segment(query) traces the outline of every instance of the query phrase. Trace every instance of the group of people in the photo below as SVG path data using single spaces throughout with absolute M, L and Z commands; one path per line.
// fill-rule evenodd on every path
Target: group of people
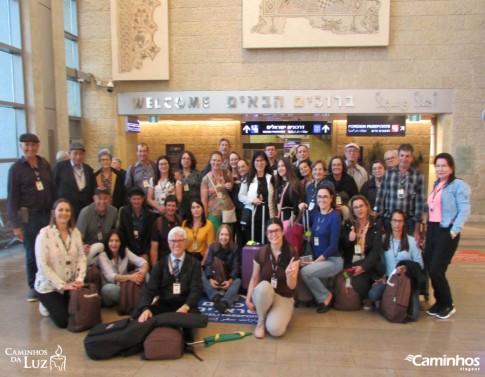
M 293 312 L 293 300 L 297 283 L 306 284 L 313 295 L 318 313 L 325 313 L 331 308 L 333 297 L 327 281 L 345 268 L 353 272 L 352 284 L 364 303 L 379 302 L 385 288 L 385 281 L 399 263 L 399 272 L 409 274 L 414 280 L 411 318 L 416 320 L 419 309 L 416 298 L 420 274 L 425 267 L 432 282 L 436 302 L 426 313 L 441 318 L 447 318 L 455 312 L 446 270 L 457 247 L 461 230 L 470 212 L 470 187 L 456 176 L 453 157 L 445 152 L 437 155 L 434 162 L 438 178 L 426 203 L 423 174 L 410 166 L 413 160 L 413 145 L 403 143 L 397 151 L 386 152 L 385 162 L 373 161 L 371 179 L 363 167 L 358 164 L 360 149 L 354 142 L 345 146 L 345 157 L 334 156 L 327 165 L 321 160 L 310 162 L 308 147 L 302 144 L 296 150 L 296 162 L 284 157 L 278 160 L 276 146 L 269 144 L 247 161 L 231 150 L 230 141 L 222 139 L 203 170 L 198 172 L 196 158 L 192 152 L 184 150 L 175 169 L 167 156 L 160 156 L 155 163 L 148 158 L 149 146 L 141 142 L 137 147 L 137 162 L 124 171 L 114 164 L 110 150 L 101 150 L 98 154 L 100 168 L 96 172 L 84 162 L 85 148 L 79 143 L 70 144 L 69 160 L 57 162 L 52 171 L 48 162 L 37 154 L 40 140 L 33 134 L 22 134 L 19 140 L 24 156 L 10 168 L 8 188 L 8 210 L 15 236 L 24 240 L 30 301 L 40 300 L 39 311 L 48 316 L 60 327 L 67 327 L 69 291 L 82 287 L 88 268 L 98 264 L 102 273 L 102 301 L 105 306 L 115 306 L 120 296 L 119 283 L 128 280 L 138 284 L 146 283 L 133 316 L 142 322 L 158 313 L 169 311 L 198 312 L 197 303 L 204 291 L 219 312 L 224 313 L 236 301 L 241 285 L 240 277 L 242 248 L 250 239 L 264 245 L 255 257 L 246 300 L 247 307 L 259 314 L 255 336 L 262 339 L 267 332 L 276 337 L 285 333 Z M 300 250 L 295 250 L 283 236 L 299 214 L 307 211 L 309 215 L 309 246 L 312 261 L 299 262 Z M 427 230 L 422 231 L 423 217 L 426 213 Z M 426 239 L 422 255 L 421 248 L 424 235 Z

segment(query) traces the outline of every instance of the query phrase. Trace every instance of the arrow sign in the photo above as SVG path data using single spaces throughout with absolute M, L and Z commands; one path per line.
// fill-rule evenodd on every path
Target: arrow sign
M 326 134 L 330 131 L 330 127 L 326 124 L 325 124 L 322 129 L 324 134 Z
M 247 125 L 244 127 L 243 128 L 244 133 L 246 133 L 246 134 L 250 132 L 250 127 Z

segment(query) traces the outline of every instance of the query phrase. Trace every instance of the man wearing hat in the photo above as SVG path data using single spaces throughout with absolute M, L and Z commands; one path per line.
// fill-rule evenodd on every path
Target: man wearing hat
M 57 187 L 57 198 L 64 198 L 70 201 L 73 206 L 75 219 L 77 219 L 81 210 L 92 202 L 92 198 L 94 190 L 94 184 L 93 169 L 88 165 L 83 163 L 85 155 L 85 149 L 83 143 L 75 142 L 70 144 L 69 160 L 59 162 L 55 165 L 53 173 L 55 182 Z
M 94 192 L 93 203 L 83 208 L 80 212 L 76 226 L 81 233 L 84 245 L 84 249 L 87 259 L 87 265 L 96 264 L 98 255 L 104 250 L 103 242 L 110 231 L 116 227 L 117 214 L 117 210 L 114 206 L 110 205 L 111 197 L 109 190 L 103 187 L 97 187 Z
M 357 163 L 360 156 L 360 150 L 359 146 L 355 143 L 350 143 L 345 146 L 345 154 L 347 169 L 347 173 L 353 177 L 359 191 L 360 192 L 361 188 L 365 182 L 369 179 L 367 171 L 362 166 Z
M 125 237 L 127 241 L 127 247 L 135 254 L 149 261 L 150 244 L 152 227 L 158 215 L 150 210 L 146 204 L 144 191 L 140 187 L 136 186 L 128 190 L 128 196 L 129 204 L 121 208 L 119 212 L 119 218 L 118 229 Z
M 37 296 L 33 288 L 37 269 L 35 257 L 35 239 L 41 228 L 49 225 L 51 209 L 55 200 L 56 190 L 50 166 L 47 160 L 37 155 L 40 141 L 35 134 L 27 133 L 21 135 L 19 139 L 21 149 L 24 155 L 12 165 L 9 171 L 7 207 L 9 218 L 14 228 L 14 236 L 22 240 L 26 253 L 26 262 L 27 276 L 29 288 L 28 301 L 37 301 Z

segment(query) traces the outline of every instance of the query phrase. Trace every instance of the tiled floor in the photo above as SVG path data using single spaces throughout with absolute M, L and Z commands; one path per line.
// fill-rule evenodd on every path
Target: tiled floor
M 75 334 L 56 328 L 49 319 L 41 317 L 38 312 L 38 305 L 26 301 L 24 256 L 22 247 L 0 250 L 0 376 L 115 376 L 119 377 L 182 376 L 266 376 L 322 376 L 432 376 L 485 375 L 485 263 L 452 263 L 448 272 L 458 313 L 447 321 L 428 317 L 423 311 L 418 322 L 406 324 L 391 324 L 373 311 L 345 312 L 331 311 L 322 315 L 316 314 L 314 308 L 296 309 L 288 331 L 282 338 L 258 340 L 251 336 L 243 340 L 217 344 L 209 348 L 197 347 L 198 354 L 205 360 L 201 363 L 191 355 L 172 361 L 146 361 L 137 356 L 101 361 L 92 361 L 84 354 L 83 341 L 86 333 Z M 480 371 L 466 372 L 455 366 L 416 366 L 404 358 L 409 355 L 423 355 L 417 359 L 419 363 L 429 357 L 447 357 L 480 358 Z M 485 224 L 470 224 L 466 228 L 459 248 L 485 251 Z M 201 338 L 218 332 L 251 331 L 253 326 L 210 323 L 206 329 L 198 330 L 196 338 Z M 59 344 L 62 348 L 62 353 L 66 358 L 66 372 L 50 371 L 48 361 L 43 369 L 42 361 L 53 355 Z M 26 350 L 37 350 L 47 355 L 41 356 L 16 356 L 12 353 Z M 112 311 L 104 310 L 102 318 L 106 322 L 120 318 Z

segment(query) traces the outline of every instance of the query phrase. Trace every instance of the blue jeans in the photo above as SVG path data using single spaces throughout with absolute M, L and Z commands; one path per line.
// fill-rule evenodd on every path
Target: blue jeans
M 320 262 L 314 262 L 304 267 L 300 271 L 300 275 L 312 293 L 313 296 L 318 304 L 322 303 L 327 299 L 329 292 L 324 283 L 323 279 L 327 279 L 336 275 L 343 269 L 343 259 L 340 257 L 331 257 L 324 261 Z
M 111 283 L 106 283 L 106 284 L 102 286 L 101 293 L 102 302 L 103 306 L 107 307 L 111 307 L 115 305 L 119 302 L 121 288 L 117 284 Z
M 35 255 L 35 244 L 36 238 L 41 229 L 49 224 L 51 214 L 50 211 L 29 211 L 29 216 L 28 223 L 22 223 L 21 225 L 24 238 L 23 244 L 26 254 L 26 267 L 28 284 L 30 288 L 34 287 L 36 273 L 37 271 L 37 267 Z
M 226 301 L 231 308 L 235 301 L 238 297 L 238 293 L 241 285 L 241 280 L 237 277 L 232 283 L 228 290 L 225 291 L 223 296 L 220 300 Z M 205 273 L 202 273 L 202 280 L 205 293 L 212 302 L 214 297 L 218 294 L 220 294 L 221 290 L 215 289 L 210 285 L 209 281 L 205 275 Z
M 419 290 L 414 290 L 411 295 L 411 299 L 410 306 L 411 309 L 408 313 L 411 320 L 416 321 L 419 316 Z M 368 293 L 368 297 L 372 302 L 376 302 L 381 300 L 387 285 L 381 282 L 373 286 Z

